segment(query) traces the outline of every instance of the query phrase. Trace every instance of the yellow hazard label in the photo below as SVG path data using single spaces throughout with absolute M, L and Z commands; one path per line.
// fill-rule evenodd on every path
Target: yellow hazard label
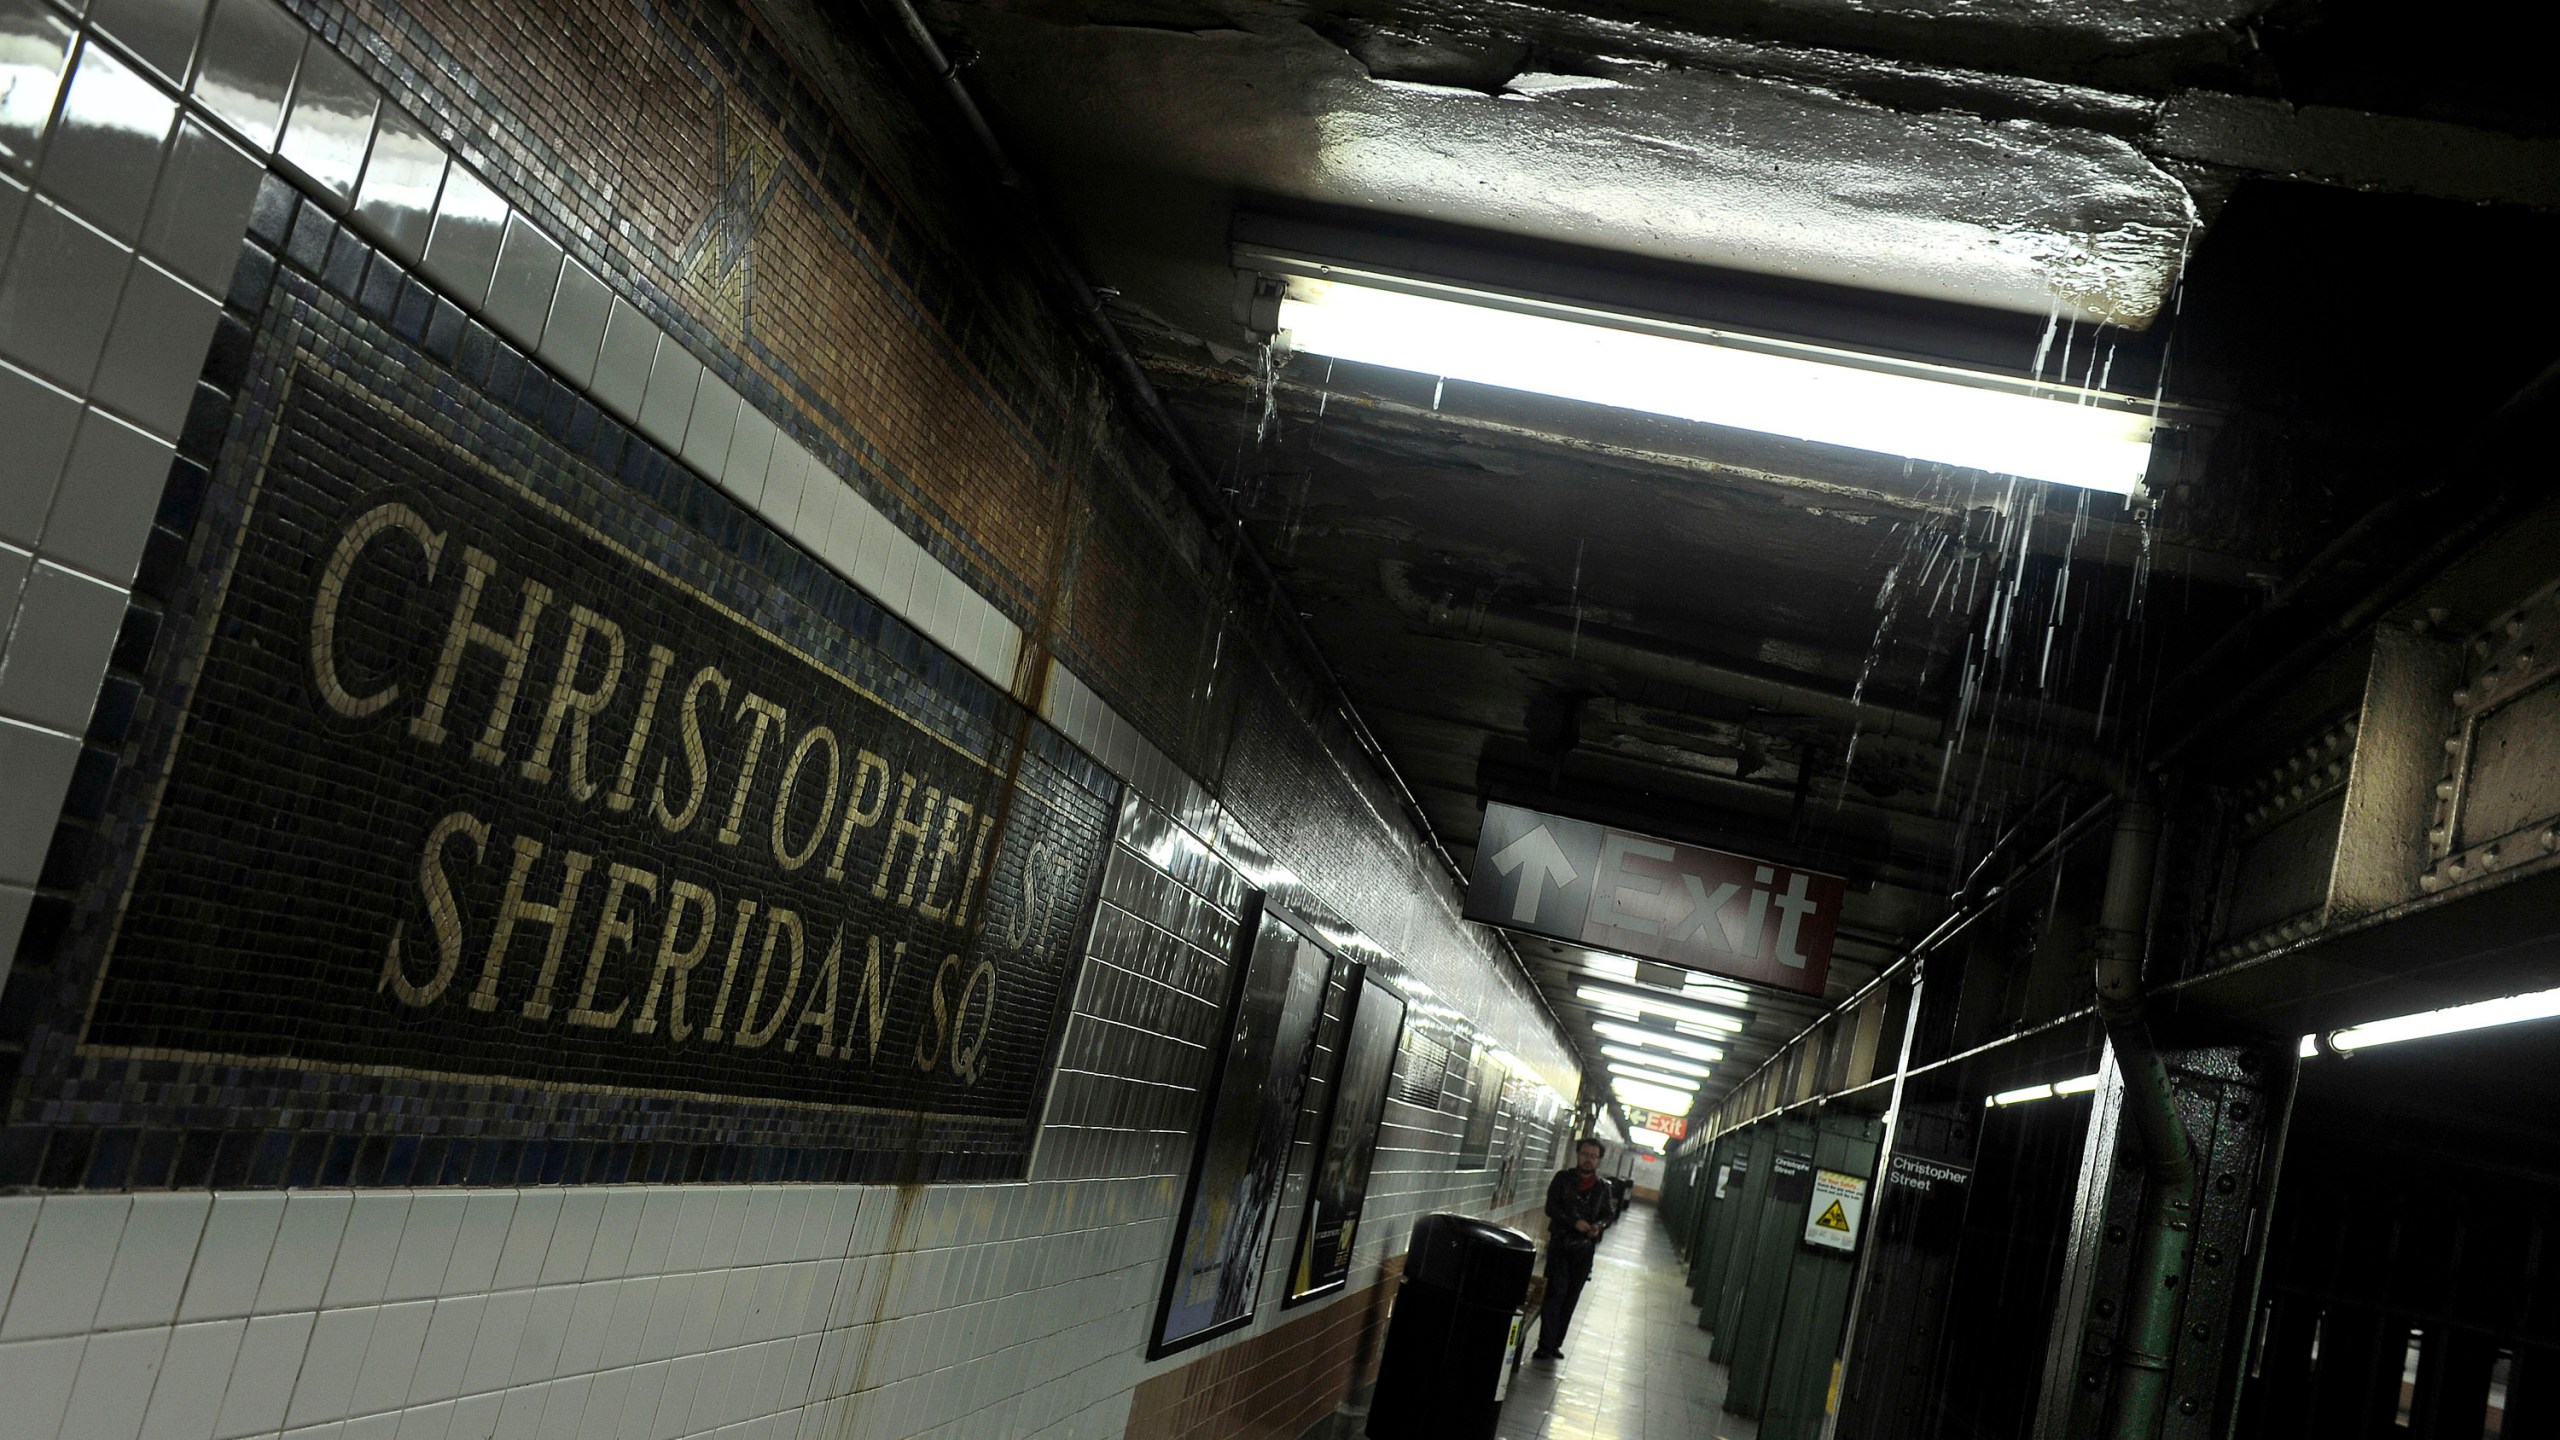
M 1815 1221 L 1817 1227 L 1847 1232 L 1850 1228 L 1841 1203 L 1838 1199 L 1834 1199 L 1829 1206 Z

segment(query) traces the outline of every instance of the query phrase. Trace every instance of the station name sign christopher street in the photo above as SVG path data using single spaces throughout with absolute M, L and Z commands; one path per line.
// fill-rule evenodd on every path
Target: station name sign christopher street
M 247 1061 L 931 1117 L 948 1149 L 1023 1145 L 1117 801 L 1116 786 L 1062 766 L 1064 752 L 1005 700 L 969 710 L 822 608 L 577 471 L 545 484 L 422 431 L 370 446 L 360 438 L 405 421 L 369 395 L 298 370 L 217 617 L 86 1036 L 90 1054 Z
M 1494 802 L 1487 807 L 1464 910 L 1468 919 L 1779 989 L 1822 994 L 1846 886 L 1839 877 Z

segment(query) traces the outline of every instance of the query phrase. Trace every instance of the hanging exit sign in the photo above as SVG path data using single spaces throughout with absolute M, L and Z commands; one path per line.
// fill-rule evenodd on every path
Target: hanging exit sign
M 1824 990 L 1846 887 L 1841 877 L 1494 802 L 1488 805 L 1464 907 L 1467 918 L 1571 943 L 1816 996 Z
M 1624 1107 L 1628 1122 L 1633 1129 L 1653 1132 L 1675 1140 L 1686 1137 L 1688 1123 L 1686 1117 L 1645 1110 L 1633 1107 Z

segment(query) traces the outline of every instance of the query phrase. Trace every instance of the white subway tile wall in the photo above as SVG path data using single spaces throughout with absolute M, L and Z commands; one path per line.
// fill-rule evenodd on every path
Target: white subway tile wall
M 0 1198 L 0 1273 L 12 1277 L 0 1334 L 0 1436 L 268 1435 L 368 1419 L 423 1424 L 433 1408 L 448 1435 L 492 1435 L 501 1415 L 543 1416 L 535 1433 L 682 1436 L 779 1423 L 787 1434 L 1105 1434 L 1132 1378 L 1133 1323 L 1163 1258 L 1162 1187 L 1037 1182 L 912 1190 L 889 1187 L 620 1187 L 569 1192 L 307 1192 L 290 1197 L 187 1194 Z M 242 1314 L 255 1278 L 257 1315 Z
M 1044 716 L 1133 787 L 1029 1182 L 928 1188 L 801 1186 L 23 1196 L 0 1201 L 0 1437 L 916 1435 L 1118 1436 L 1142 1361 L 1218 1016 L 1236 885 L 1208 844 L 1251 858 L 1255 878 L 1348 919 L 1398 959 L 1418 1038 L 1470 1014 L 1552 1078 L 1572 1070 L 1524 984 L 1464 929 L 1418 840 L 1369 840 L 1366 873 L 1296 877 L 1274 869 L 1204 789 L 1062 664 L 1019 676 L 1025 635 L 1002 611 L 487 184 L 272 0 L 96 0 L 85 21 L 42 0 L 0 0 L 0 44 L 13 68 L 0 122 L 0 487 L 0 773 L 0 980 L 41 864 L 263 166 L 273 159 L 380 243 L 999 686 L 1037 694 Z M 1459 1096 L 1437 1107 L 1391 1102 L 1350 1288 L 1370 1284 L 1416 1213 L 1489 1204 L 1492 1173 L 1454 1170 Z M 1274 1326 L 1312 1147 L 1301 1136 L 1254 1331 Z M 1365 794 L 1356 764 L 1331 760 L 1348 794 Z M 1373 802 L 1370 829 L 1400 831 Z
M 430 135 L 407 114 L 387 105 L 380 115 L 352 220 L 403 264 L 415 265 L 423 252 L 449 161 Z
M 241 239 L 254 201 L 261 166 L 253 156 L 198 118 L 184 119 L 168 156 L 143 241 L 143 252 L 207 294 L 221 295 L 230 285 L 239 256 Z
M 178 89 L 199 53 L 200 6 L 130 0 L 98 6 L 85 35 L 73 17 L 34 0 L 0 0 L 0 51 L 9 67 L 0 100 L 0 432 L 0 624 L 0 772 L 11 777 L 0 803 L 0 980 L 4 982 L 128 597 L 219 309 L 215 291 L 228 282 L 259 177 L 255 161 L 200 121 L 182 123 Z
M 545 330 L 546 318 L 556 296 L 563 263 L 562 248 L 521 215 L 509 216 L 483 316 L 494 329 L 528 350 L 538 345 Z
M 1134 797 L 1125 807 L 1034 1161 L 1034 1179 L 1129 1184 L 1153 1197 L 1147 1218 L 1168 1245 L 1216 1043 L 1244 876 L 1154 802 Z M 1439 1209 L 1494 1214 L 1501 1170 L 1456 1168 L 1467 1095 L 1462 1087 L 1434 1087 L 1436 1105 L 1389 1096 L 1345 1297 L 1378 1283 L 1388 1256 L 1401 1253 L 1413 1220 Z M 1191 1363 L 1314 1313 L 1283 1309 L 1324 1097 L 1316 1085 L 1305 1100 L 1252 1325 L 1159 1362 L 1143 1362 L 1143 1342 L 1129 1357 L 1132 1381 Z M 1386 979 L 1408 995 L 1402 1072 L 1438 1064 L 1446 1046 L 1463 1055 L 1484 1033 L 1531 1034 L 1527 1016 L 1455 1006 L 1430 982 L 1394 957 L 1380 962 Z M 1492 1149 L 1517 1159 L 1511 1206 L 1536 1203 L 1547 1169 L 1559 1163 L 1552 1142 L 1565 1102 L 1551 1093 L 1533 1115 L 1526 1104 L 1503 1113 Z M 1052 676 L 1052 704 L 1081 726 L 1121 725 L 1083 684 L 1063 671 Z M 1333 909 L 1290 875 L 1264 869 L 1252 879 L 1303 911 Z M 1142 1312 L 1129 1320 L 1140 1332 L 1152 1319 L 1159 1267 L 1147 1276 Z

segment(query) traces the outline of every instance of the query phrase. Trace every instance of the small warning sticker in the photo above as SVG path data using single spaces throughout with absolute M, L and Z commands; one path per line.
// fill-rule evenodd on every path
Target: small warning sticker
M 1808 1208 L 1803 1240 L 1810 1245 L 1841 1250 L 1854 1250 L 1868 1181 L 1863 1178 L 1829 1170 L 1815 1170 L 1813 1180 L 1813 1194 Z

